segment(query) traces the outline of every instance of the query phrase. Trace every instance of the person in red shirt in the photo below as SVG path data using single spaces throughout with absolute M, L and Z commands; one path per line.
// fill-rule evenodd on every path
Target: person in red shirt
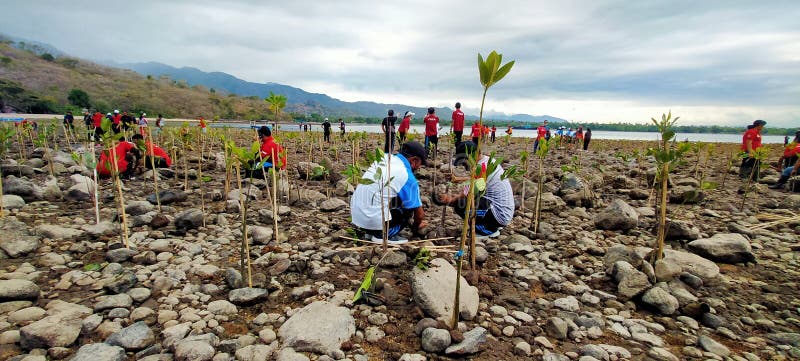
M 398 128 L 399 137 L 399 141 L 401 145 L 405 142 L 407 132 L 410 128 L 410 124 L 411 120 L 415 114 L 410 111 L 406 111 L 402 120 Z
M 120 110 L 114 110 L 113 116 L 112 119 L 112 129 L 115 134 L 116 134 L 120 133 L 121 129 L 121 117 L 122 117 L 119 111 Z
M 491 142 L 494 143 L 496 139 L 496 133 L 497 129 L 495 125 L 493 123 L 491 130 Z
M 113 154 L 106 150 L 102 152 L 96 167 L 99 176 L 104 177 L 110 177 L 115 169 L 112 161 L 116 160 L 117 170 L 122 177 L 130 179 L 133 175 L 140 156 L 135 144 L 125 141 L 123 136 L 120 141 L 113 150 Z
M 755 180 L 759 179 L 759 162 L 754 156 L 754 152 L 762 146 L 762 140 L 761 131 L 767 123 L 763 120 L 756 120 L 753 124 L 744 134 L 741 149 L 744 154 L 739 174 L 740 178 L 747 179 L 751 177 Z
M 424 148 L 430 153 L 429 146 L 432 143 L 434 147 L 438 146 L 438 140 L 439 118 L 435 114 L 435 110 L 432 106 L 428 108 L 428 114 L 424 117 L 424 122 L 426 126 Z
M 548 120 L 544 120 L 542 124 L 538 127 L 537 128 L 537 136 L 535 141 L 534 142 L 534 153 L 538 150 L 539 144 L 540 141 L 547 138 L 546 137 L 548 132 Z
M 262 168 L 265 169 L 272 167 L 276 159 L 278 159 L 281 171 L 286 168 L 286 154 L 281 146 L 275 142 L 271 134 L 271 130 L 267 126 L 263 126 L 258 130 L 258 134 L 261 140 L 260 154 L 257 160 L 259 161 L 263 160 Z
M 132 137 L 133 142 L 137 147 L 139 149 L 144 149 L 145 153 L 144 162 L 144 168 L 152 168 L 151 164 L 157 168 L 169 168 L 171 165 L 171 159 L 166 151 L 162 148 L 154 144 L 149 140 L 145 141 L 143 135 L 137 134 Z
M 96 110 L 94 114 L 92 116 L 92 121 L 94 129 L 95 142 L 96 141 L 100 141 L 102 137 L 104 132 L 103 133 L 102 124 L 103 116 L 100 112 Z
M 472 125 L 471 130 L 472 143 L 478 144 L 478 142 L 482 134 L 482 129 L 481 125 L 477 122 Z
M 461 143 L 463 133 L 464 123 L 464 114 L 461 110 L 461 103 L 456 101 L 455 106 L 455 111 L 453 111 L 451 119 L 452 119 L 450 129 L 455 135 L 455 145 Z
M 202 133 L 206 133 L 207 124 L 205 120 L 201 115 L 199 118 L 199 123 L 198 125 L 201 129 Z

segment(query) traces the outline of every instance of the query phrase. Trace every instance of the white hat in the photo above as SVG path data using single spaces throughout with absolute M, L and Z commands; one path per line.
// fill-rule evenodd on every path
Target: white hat
M 107 113 L 107 115 L 111 115 L 111 113 Z
M 114 110 L 114 114 L 119 114 L 119 110 Z
M 328 118 L 327 117 L 323 120 L 328 121 Z
M 405 116 L 413 116 L 416 114 L 410 111 L 407 111 L 405 114 Z
M 142 116 L 146 116 L 147 114 L 146 113 L 142 113 Z

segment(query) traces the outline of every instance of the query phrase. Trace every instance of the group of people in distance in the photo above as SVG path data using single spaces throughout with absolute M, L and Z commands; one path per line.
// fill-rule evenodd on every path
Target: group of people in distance
M 323 132 L 323 140 L 328 143 L 331 143 L 332 124 L 330 123 L 329 118 L 325 117 L 321 125 Z M 338 118 L 339 124 L 340 136 L 344 137 L 346 129 L 345 122 L 340 118 Z M 298 124 L 299 130 L 304 132 L 308 132 L 311 126 L 307 123 Z
M 114 134 L 118 134 L 124 131 L 126 132 L 137 127 L 140 135 L 146 136 L 148 123 L 150 122 L 146 119 L 147 114 L 143 112 L 137 118 L 126 111 L 121 112 L 115 109 L 112 113 L 108 113 L 104 116 L 99 110 L 95 110 L 93 114 L 88 110 L 84 110 L 84 123 L 86 127 L 86 135 L 88 141 L 101 141 L 105 131 L 102 127 L 103 120 L 106 119 L 111 122 L 111 130 Z M 74 119 L 72 112 L 67 112 L 64 117 L 63 122 L 64 127 L 69 131 L 75 132 Z M 163 116 L 160 113 L 156 120 L 156 128 L 159 132 L 164 126 Z
M 592 133 L 591 129 L 587 128 L 585 133 L 582 126 L 580 126 L 575 130 L 562 126 L 555 131 L 555 136 L 558 136 L 558 145 L 560 146 L 564 144 L 571 148 L 574 146 L 580 147 L 582 145 L 584 151 L 587 151 L 591 141 Z M 544 120 L 540 126 L 536 128 L 537 133 L 533 148 L 534 154 L 538 149 L 541 140 L 549 140 L 553 135 L 548 126 L 548 120 Z
M 753 124 L 749 125 L 743 135 L 741 147 L 742 155 L 742 160 L 739 171 L 740 178 L 756 181 L 760 178 L 760 160 L 756 153 L 762 146 L 762 132 L 767 122 L 763 120 L 755 120 Z M 790 143 L 787 135 L 784 141 L 784 150 L 777 163 L 777 165 L 772 167 L 781 172 L 779 179 L 774 185 L 769 187 L 773 189 L 784 189 L 788 181 L 792 178 L 797 175 L 800 164 L 800 131 L 797 131 L 793 140 Z

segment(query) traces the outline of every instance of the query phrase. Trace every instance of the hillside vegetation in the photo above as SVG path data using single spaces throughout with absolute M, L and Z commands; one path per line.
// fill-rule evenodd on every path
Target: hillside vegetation
M 69 103 L 68 95 L 72 89 L 80 89 L 88 94 L 91 107 L 107 113 L 114 109 L 127 110 L 134 112 L 160 113 L 167 117 L 193 118 L 199 116 L 210 118 L 216 117 L 228 119 L 272 119 L 268 106 L 261 98 L 220 94 L 201 86 L 189 86 L 185 82 L 175 81 L 165 76 L 159 77 L 143 76 L 131 71 L 102 66 L 88 61 L 70 57 L 55 58 L 47 54 L 37 55 L 32 52 L 14 48 L 8 43 L 0 43 L 0 108 L 33 113 L 60 113 L 67 110 L 80 110 L 81 106 Z

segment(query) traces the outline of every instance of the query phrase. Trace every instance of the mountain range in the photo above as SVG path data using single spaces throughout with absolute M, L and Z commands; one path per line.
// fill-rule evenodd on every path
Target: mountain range
M 269 96 L 269 92 L 286 95 L 288 104 L 295 105 L 294 111 L 321 109 L 324 113 L 344 116 L 383 117 L 388 109 L 393 109 L 399 113 L 409 110 L 419 115 L 426 113 L 427 108 L 401 104 L 388 104 L 365 101 L 348 102 L 333 98 L 325 94 L 313 93 L 292 86 L 275 83 L 256 83 L 243 80 L 223 72 L 207 72 L 191 67 L 183 67 L 179 68 L 156 62 L 132 63 L 116 63 L 106 61 L 106 64 L 132 70 L 143 75 L 159 76 L 164 75 L 168 76 L 172 79 L 186 81 L 190 86 L 197 85 L 243 96 L 256 96 L 262 98 Z M 531 122 L 537 123 L 547 119 L 554 122 L 566 122 L 566 120 L 548 115 L 534 116 L 526 114 L 516 114 L 512 115 L 491 115 L 492 120 Z M 448 108 L 439 108 L 437 113 L 449 115 L 452 109 Z M 477 119 L 477 115 L 468 115 L 467 119 Z

